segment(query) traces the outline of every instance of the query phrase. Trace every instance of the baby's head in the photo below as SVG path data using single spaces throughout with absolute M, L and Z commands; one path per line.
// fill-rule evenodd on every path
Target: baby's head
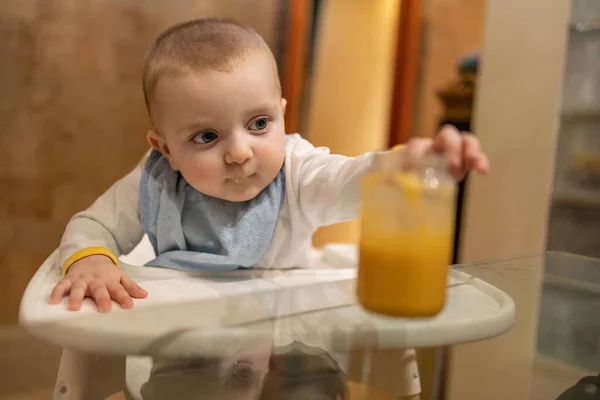
M 179 171 L 190 185 L 203 194 L 231 201 L 245 201 L 253 198 L 275 179 L 284 162 L 284 121 L 285 101 L 282 97 L 275 59 L 264 41 L 255 31 L 231 21 L 211 18 L 196 20 L 174 26 L 159 35 L 150 49 L 145 62 L 143 74 L 144 95 L 153 128 L 147 135 L 149 143 L 166 157 L 173 169 Z

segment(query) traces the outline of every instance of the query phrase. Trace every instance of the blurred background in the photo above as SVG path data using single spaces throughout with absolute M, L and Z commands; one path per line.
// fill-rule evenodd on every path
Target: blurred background
M 454 263 L 539 254 L 546 250 L 560 250 L 600 258 L 600 34 L 600 1 L 594 0 L 276 0 L 4 0 L 0 2 L 0 221 L 0 324 L 15 324 L 22 292 L 35 271 L 58 244 L 66 222 L 133 167 L 147 148 L 145 133 L 149 126 L 141 89 L 141 69 L 144 53 L 157 34 L 174 23 L 202 16 L 229 16 L 249 25 L 262 34 L 278 60 L 284 95 L 288 100 L 286 131 L 299 132 L 316 145 L 328 146 L 335 152 L 351 156 L 405 142 L 413 135 L 432 137 L 444 122 L 476 133 L 492 161 L 492 172 L 485 180 L 472 176 L 459 187 Z M 57 350 L 31 344 L 39 364 L 22 364 L 51 387 L 56 372 L 44 366 L 57 362 Z M 323 228 L 314 237 L 316 247 L 328 242 L 356 242 L 358 234 L 356 222 Z M 19 335 L 0 339 L 0 355 L 18 360 Z M 0 374 L 15 386 L 27 387 L 14 364 L 0 364 Z M 454 352 L 455 363 L 486 354 Z M 535 326 L 527 337 L 536 336 Z M 491 377 L 507 372 L 499 369 Z

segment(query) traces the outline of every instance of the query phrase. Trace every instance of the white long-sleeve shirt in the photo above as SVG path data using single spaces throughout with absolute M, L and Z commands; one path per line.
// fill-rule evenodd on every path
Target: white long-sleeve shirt
M 307 265 L 312 235 L 318 227 L 357 218 L 360 180 L 370 167 L 376 153 L 369 153 L 356 157 L 348 157 L 330 154 L 328 148 L 316 148 L 298 135 L 290 135 L 286 141 L 284 171 L 286 178 L 285 197 L 271 244 L 262 259 L 255 266 L 259 268 L 276 268 L 281 269 Z M 141 240 L 144 234 L 140 221 L 139 200 L 140 177 L 147 157 L 147 153 L 135 169 L 114 184 L 93 203 L 87 210 L 77 213 L 69 222 L 62 238 L 59 251 L 60 265 L 64 267 L 83 257 L 86 249 L 95 248 L 105 248 L 116 256 L 129 253 Z

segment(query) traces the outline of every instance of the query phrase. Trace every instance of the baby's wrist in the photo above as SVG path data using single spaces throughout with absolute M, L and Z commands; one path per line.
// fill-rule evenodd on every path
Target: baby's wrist
M 100 254 L 95 254 L 83 258 L 74 262 L 67 271 L 67 273 L 90 269 L 96 269 L 99 267 L 114 267 L 115 265 L 110 258 L 104 255 Z
M 97 254 L 99 255 L 93 255 L 87 256 L 73 263 L 69 268 L 68 273 L 76 270 L 90 268 L 95 268 L 104 265 L 109 264 L 113 266 L 115 265 L 110 257 L 103 255 Z
M 114 265 L 114 263 L 112 259 L 108 256 L 103 254 L 94 254 L 82 258 L 79 260 L 73 263 L 72 266 L 74 266 L 78 264 L 94 264 L 92 265 L 104 264 L 109 263 Z
M 404 157 L 405 149 L 403 145 L 398 145 L 387 151 L 382 151 L 374 153 L 372 158 L 371 163 L 369 170 L 371 172 L 377 172 L 394 170 L 399 165 L 401 165 L 403 157 Z
M 108 258 L 108 261 L 115 265 L 118 265 L 118 260 L 116 256 L 107 248 L 103 247 L 89 247 L 78 251 L 73 254 L 67 259 L 63 265 L 62 270 L 62 276 L 66 275 L 73 265 L 83 260 L 88 260 L 83 264 L 94 264 L 92 265 L 105 264 L 106 262 L 105 258 Z

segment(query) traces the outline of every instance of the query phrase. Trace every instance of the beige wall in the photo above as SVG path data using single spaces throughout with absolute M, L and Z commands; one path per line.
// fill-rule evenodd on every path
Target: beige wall
M 0 322 L 14 322 L 23 289 L 34 272 L 51 250 L 58 245 L 65 223 L 76 212 L 86 207 L 115 180 L 131 168 L 146 148 L 144 134 L 148 126 L 141 93 L 140 74 L 143 55 L 155 35 L 169 24 L 200 16 L 215 15 L 239 18 L 257 29 L 273 47 L 277 42 L 277 0 L 260 0 L 260 12 L 255 12 L 258 3 L 243 0 L 211 1 L 179 0 L 175 1 L 145 0 L 130 2 L 115 0 L 20 0 L 0 3 L 0 126 L 2 130 L 0 137 L 0 214 Z
M 306 124 L 307 128 L 306 136 L 317 146 L 329 146 L 333 152 L 346 155 L 357 155 L 365 152 L 384 148 L 387 144 L 390 102 L 392 91 L 392 79 L 399 0 L 366 1 L 362 0 L 328 0 L 323 3 L 315 54 L 315 65 L 311 85 L 311 95 Z M 322 229 L 314 237 L 315 246 L 331 241 L 354 242 L 358 236 L 358 223 L 352 222 Z
M 537 254 L 544 252 L 558 125 L 558 119 L 570 0 L 488 0 L 485 25 L 484 52 L 475 111 L 475 128 L 490 158 L 492 169 L 488 177 L 471 176 L 467 193 L 461 244 L 461 262 Z M 525 275 L 522 281 L 509 280 L 498 270 L 489 270 L 483 276 L 480 268 L 479 276 L 500 287 L 515 299 L 517 310 L 516 324 L 508 334 L 487 341 L 455 347 L 451 353 L 449 391 L 449 399 L 530 399 L 536 335 L 538 301 L 543 263 L 533 261 L 526 263 L 535 273 Z M 505 267 L 517 272 L 523 264 L 507 262 Z
M 471 176 L 469 183 L 463 222 L 461 261 L 467 261 L 531 255 L 545 251 L 548 210 L 553 177 L 566 40 L 570 0 L 558 0 L 550 2 L 543 0 L 488 0 L 486 17 L 484 54 L 475 107 L 474 126 L 490 159 L 492 169 L 488 177 Z
M 486 0 L 423 0 L 423 38 L 421 64 L 421 73 L 418 91 L 417 108 L 417 115 L 415 125 L 415 133 L 420 136 L 432 136 L 436 131 L 443 112 L 442 105 L 435 92 L 457 78 L 456 69 L 457 62 L 467 53 L 479 49 L 482 43 Z

